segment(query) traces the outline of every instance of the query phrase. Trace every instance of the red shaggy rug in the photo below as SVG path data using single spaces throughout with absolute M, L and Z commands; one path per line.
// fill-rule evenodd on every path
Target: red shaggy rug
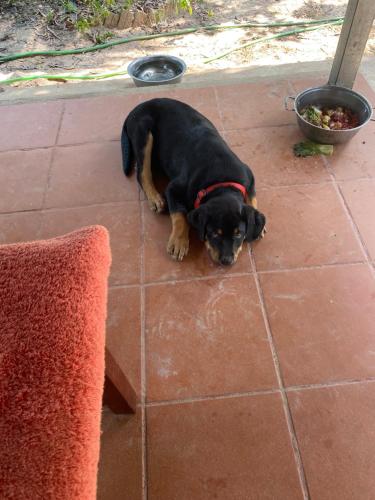
M 101 404 L 104 380 L 104 358 L 107 281 L 110 263 L 109 235 L 104 227 L 92 226 L 52 240 L 0 246 L 0 499 L 94 500 L 96 495 L 96 481 L 99 451 Z

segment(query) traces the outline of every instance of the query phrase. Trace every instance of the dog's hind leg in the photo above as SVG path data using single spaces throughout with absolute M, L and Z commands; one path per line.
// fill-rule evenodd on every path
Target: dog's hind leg
M 158 213 L 162 212 L 165 208 L 165 202 L 163 198 L 157 190 L 154 184 L 152 176 L 151 164 L 153 141 L 153 137 L 151 132 L 148 132 L 146 142 L 142 152 L 142 158 L 137 158 L 138 172 L 138 179 L 146 196 L 151 210 Z

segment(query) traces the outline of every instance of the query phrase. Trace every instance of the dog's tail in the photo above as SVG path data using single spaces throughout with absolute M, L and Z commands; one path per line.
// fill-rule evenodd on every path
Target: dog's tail
M 122 130 L 121 139 L 122 161 L 123 169 L 125 176 L 129 176 L 133 170 L 134 162 L 132 146 L 129 138 L 127 132 L 126 128 L 127 120 L 125 120 Z

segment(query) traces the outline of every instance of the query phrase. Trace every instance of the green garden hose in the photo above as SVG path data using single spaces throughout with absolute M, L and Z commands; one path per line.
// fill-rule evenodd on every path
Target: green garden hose
M 204 60 L 204 64 L 207 64 L 219 59 L 223 58 L 232 53 L 243 49 L 258 43 L 264 42 L 282 37 L 289 36 L 304 32 L 311 31 L 319 29 L 323 26 L 328 25 L 332 26 L 333 25 L 341 25 L 343 22 L 343 20 L 338 20 L 336 21 L 317 26 L 292 30 L 287 31 L 270 36 L 260 38 L 253 40 L 248 43 L 234 48 L 218 56 L 216 56 L 205 61 Z
M 108 78 L 112 78 L 118 76 L 126 75 L 128 71 L 121 71 L 119 72 L 108 73 L 93 75 L 47 75 L 43 74 L 41 75 L 34 75 L 22 77 L 16 77 L 1 81 L 0 79 L 0 84 L 10 84 L 27 81 L 31 81 L 39 79 L 44 79 L 54 81 L 59 81 L 63 82 L 69 80 L 99 80 Z
M 218 56 L 204 61 L 204 65 L 219 59 L 223 58 L 232 53 L 256 44 L 279 38 L 319 29 L 324 26 L 339 25 L 343 23 L 343 18 L 334 18 L 333 20 L 309 21 L 305 23 L 301 22 L 297 24 L 315 24 L 315 26 L 310 26 L 306 28 L 295 29 L 256 39 L 246 44 L 234 48 Z M 93 75 L 34 75 L 22 77 L 16 77 L 1 81 L 0 84 L 7 85 L 20 82 L 42 79 L 58 81 L 75 80 L 99 80 L 127 74 L 127 71 L 122 71 L 118 72 Z M 87 52 L 120 43 L 129 43 L 123 41 L 147 40 L 151 38 L 166 36 L 176 36 L 183 34 L 191 33 L 199 28 L 188 28 L 190 29 L 173 32 L 163 34 L 140 37 L 134 37 L 130 39 L 123 39 L 122 41 L 112 42 L 82 49 L 74 49 Z M 71 54 L 73 51 L 40 51 L 44 53 L 37 52 L 31 53 L 23 53 L 28 55 L 16 54 L 0 57 L 0 62 L 6 62 L 2 59 L 13 60 L 23 57 L 31 57 L 31 55 L 62 55 Z M 238 25 L 224 26 L 224 28 L 231 28 L 244 27 L 245 25 Z M 280 26 L 280 23 L 272 23 L 272 27 L 276 25 Z M 205 29 L 215 28 L 214 26 L 205 27 Z M 294 25 L 297 23 L 285 24 L 282 25 Z M 250 23 L 245 26 L 248 27 Z M 256 26 L 259 27 L 258 23 Z
M 43 50 L 17 53 L 0 56 L 0 64 L 3 63 L 20 59 L 39 56 L 56 56 L 71 55 L 91 52 L 135 41 L 142 41 L 155 39 L 164 37 L 179 36 L 194 33 L 198 31 L 212 31 L 230 29 L 249 28 L 272 27 L 281 27 L 286 26 L 319 24 L 320 25 L 329 24 L 335 22 L 343 21 L 343 18 L 332 18 L 319 20 L 307 21 L 275 22 L 277 23 L 249 23 L 229 25 L 213 25 L 193 27 L 171 32 L 149 35 L 143 35 L 131 37 L 86 47 L 64 50 Z

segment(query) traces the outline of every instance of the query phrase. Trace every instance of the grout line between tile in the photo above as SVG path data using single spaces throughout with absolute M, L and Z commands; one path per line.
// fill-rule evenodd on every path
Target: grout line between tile
M 154 407 L 184 404 L 189 404 L 197 402 L 202 402 L 216 400 L 221 400 L 245 397 L 254 397 L 272 394 L 280 394 L 284 391 L 285 393 L 310 390 L 328 389 L 334 387 L 341 387 L 349 385 L 357 385 L 362 384 L 375 383 L 375 377 L 369 377 L 371 378 L 343 380 L 322 383 L 289 386 L 284 386 L 283 390 L 279 388 L 271 389 L 257 390 L 246 392 L 231 393 L 215 395 L 199 396 L 188 398 L 144 402 L 146 407 Z
M 40 211 L 47 212 L 55 212 L 67 210 L 73 210 L 83 208 L 95 207 L 100 206 L 120 206 L 125 204 L 134 203 L 139 204 L 139 199 L 133 200 L 110 201 L 99 203 L 95 203 L 84 205 L 80 205 L 60 207 L 46 207 L 41 209 L 19 210 L 20 211 L 4 212 L 0 213 L 0 215 L 11 215 L 21 213 L 31 213 Z
M 252 275 L 251 271 L 247 272 L 230 273 L 222 274 L 217 274 L 206 276 L 188 278 L 174 279 L 176 280 L 154 281 L 143 284 L 146 288 L 161 285 L 176 285 L 180 283 L 187 283 L 199 281 L 206 281 L 218 279 L 225 279 L 242 277 Z
M 250 247 L 248 247 L 248 255 L 250 259 L 263 317 L 269 343 L 271 351 L 283 406 L 286 421 L 288 429 L 299 479 L 304 500 L 310 500 L 310 496 L 305 472 L 299 447 L 296 433 L 283 381 L 281 369 L 277 351 L 268 317 L 262 289 L 258 275 L 256 265 Z
M 334 188 L 341 203 L 351 226 L 356 239 L 365 258 L 367 264 L 373 277 L 375 278 L 375 270 L 371 262 L 372 260 L 369 252 L 364 241 L 357 225 L 352 214 L 344 195 L 342 191 L 339 183 L 336 179 L 334 172 L 326 157 L 322 157 L 327 170 L 330 175 L 332 179 Z
M 225 279 L 246 277 L 254 275 L 252 270 L 251 272 L 228 273 L 224 275 L 214 275 L 190 278 L 174 280 L 156 281 L 147 283 L 143 283 L 143 287 L 146 288 L 163 285 L 174 285 L 200 281 L 206 281 L 218 279 Z M 320 265 L 282 269 L 267 270 L 261 271 L 257 271 L 257 275 L 263 275 L 285 273 L 299 272 L 339 267 L 360 266 L 368 263 L 365 259 L 363 261 L 339 263 L 335 263 Z M 123 284 L 112 284 L 109 288 L 123 288 L 123 289 L 140 287 L 139 283 L 131 284 Z
M 51 155 L 48 169 L 46 183 L 45 188 L 43 194 L 42 204 L 41 209 L 43 210 L 45 207 L 47 195 L 50 185 L 51 173 L 56 151 L 56 147 L 62 123 L 65 110 L 65 103 L 63 102 L 57 130 L 54 145 L 49 147 L 50 148 L 42 148 L 45 149 L 51 149 Z
M 332 185 L 332 180 L 322 180 L 320 181 L 313 181 L 309 183 L 286 184 L 282 185 L 264 186 L 257 186 L 257 190 L 256 188 L 257 193 L 261 192 L 265 192 L 275 190 L 286 189 L 284 190 L 299 188 L 312 187 Z
M 298 94 L 300 92 L 295 86 L 295 80 L 293 79 L 288 79 L 288 87 L 290 92 L 294 94 Z M 303 77 L 302 80 L 304 79 Z
M 270 125 L 258 125 L 251 127 L 234 128 L 224 129 L 224 124 L 222 123 L 223 128 L 218 131 L 223 134 L 227 132 L 232 132 L 244 130 L 250 130 L 268 128 L 293 127 L 297 127 L 296 123 L 289 123 Z M 114 142 L 120 142 L 120 137 L 116 138 L 97 140 L 91 140 L 82 142 L 61 144 L 55 143 L 56 148 L 64 148 L 69 147 L 82 146 L 88 144 L 92 144 Z M 51 146 L 28 147 L 24 148 L 8 149 L 1 150 L 0 153 L 6 153 L 14 151 L 29 151 L 37 149 L 47 149 L 51 147 Z M 221 109 L 218 103 L 219 116 L 221 117 Z M 58 136 L 60 132 L 61 124 L 59 125 Z M 216 97 L 216 87 L 215 89 L 215 99 Z M 65 102 L 64 105 L 64 112 L 65 110 Z M 222 117 L 221 122 L 223 122 Z
M 281 393 L 279 389 L 266 389 L 264 390 L 258 390 L 247 392 L 232 393 L 217 395 L 198 396 L 184 399 L 161 400 L 159 401 L 150 401 L 145 403 L 146 407 L 155 407 L 173 405 L 184 404 L 188 404 L 198 402 L 231 399 L 236 398 L 257 396 Z
M 261 270 L 257 270 L 258 275 L 268 274 L 281 273 L 285 273 L 299 271 L 303 271 L 316 270 L 330 268 L 350 266 L 358 266 L 368 263 L 365 259 L 361 261 L 330 263 L 319 265 L 304 266 L 300 267 L 290 268 L 279 269 Z
M 287 392 L 291 392 L 308 390 L 327 389 L 334 387 L 340 387 L 348 385 L 356 385 L 366 383 L 375 383 L 375 377 L 369 377 L 364 379 L 352 379 L 336 381 L 328 382 L 324 383 L 310 384 L 290 386 L 286 387 L 285 390 Z
M 60 134 L 61 129 L 64 116 L 65 115 L 66 105 L 65 101 L 62 101 L 62 109 L 61 113 L 58 127 L 55 139 L 54 145 L 56 146 L 58 145 L 58 141 Z
M 9 215 L 21 213 L 29 213 L 36 212 L 41 210 L 46 211 L 57 211 L 97 206 L 118 205 L 129 203 L 141 203 L 145 200 L 140 199 L 140 193 L 138 193 L 135 199 L 112 201 L 108 201 L 79 205 L 57 207 L 45 207 L 45 198 L 48 190 L 52 165 L 55 153 L 59 146 L 50 146 L 47 148 L 37 148 L 38 150 L 43 149 L 51 149 L 52 151 L 47 177 L 48 177 L 47 182 L 48 184 L 43 195 L 43 203 L 42 208 L 0 212 L 0 215 Z M 265 186 L 257 188 L 259 192 L 264 191 L 264 192 L 268 191 L 284 189 L 299 188 L 312 186 L 335 185 L 334 181 L 330 180 L 328 181 L 324 181 L 307 184 L 292 184 L 276 186 Z M 368 177 L 361 177 L 340 182 L 362 181 L 375 180 L 375 179 Z
M 55 155 L 55 149 L 54 145 L 51 149 L 51 154 L 50 163 L 48 169 L 46 182 L 42 201 L 41 212 L 45 210 L 46 201 L 48 192 L 50 187 L 51 176 L 52 170 L 52 166 L 54 161 Z
M 221 126 L 220 133 L 225 139 L 225 134 L 223 117 L 220 104 L 217 90 L 216 86 L 212 86 L 215 98 L 216 105 L 218 112 L 219 117 Z
M 93 145 L 93 144 L 113 142 L 120 142 L 120 137 L 116 139 L 107 139 L 87 141 L 74 143 L 58 144 L 55 140 L 55 144 L 46 146 L 30 147 L 11 149 L 0 150 L 0 154 L 5 153 L 16 151 L 22 151 L 24 152 L 36 150 L 41 150 L 48 149 L 54 146 L 57 148 L 73 147 L 77 146 L 82 146 L 88 144 Z M 62 120 L 58 130 L 58 135 L 60 132 L 60 127 L 61 129 Z M 63 108 L 65 111 L 65 102 Z
M 128 289 L 137 288 L 141 288 L 140 284 L 134 283 L 136 284 L 113 284 L 109 285 L 109 288 L 112 289 Z
M 144 207 L 141 203 L 140 212 L 141 243 L 140 260 L 140 277 L 141 321 L 141 338 L 140 342 L 141 354 L 141 422 L 142 444 L 142 499 L 147 500 L 148 493 L 147 488 L 147 426 L 145 400 L 146 398 L 146 370 L 145 325 L 145 319 L 146 315 L 145 306 L 145 289 L 144 285 L 145 273 L 144 242 L 144 230 L 145 226 L 144 217 Z

